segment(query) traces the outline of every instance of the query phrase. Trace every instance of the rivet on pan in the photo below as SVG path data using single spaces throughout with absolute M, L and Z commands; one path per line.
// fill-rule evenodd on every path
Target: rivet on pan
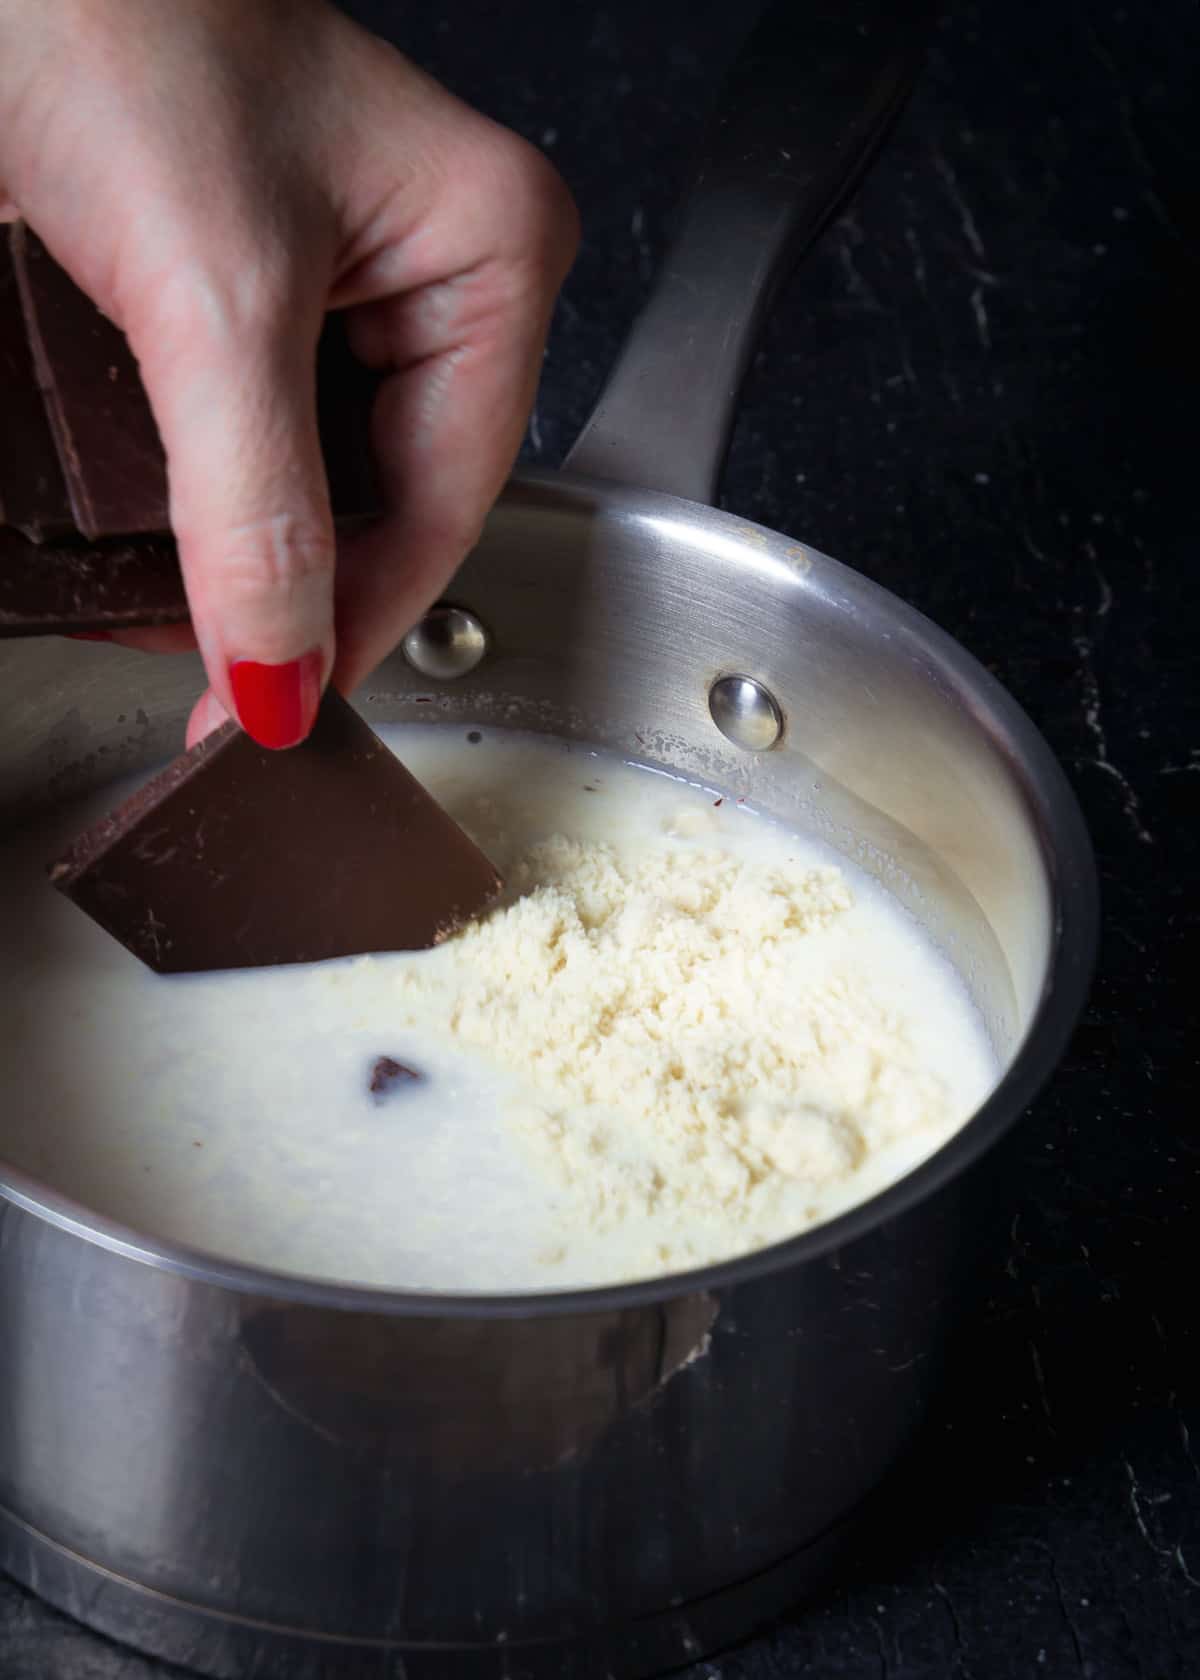
M 454 606 L 438 605 L 431 609 L 403 638 L 402 649 L 407 660 L 421 675 L 438 680 L 450 680 L 465 675 L 478 665 L 487 651 L 489 637 L 480 620 L 471 612 Z
M 736 674 L 723 677 L 715 682 L 709 692 L 709 710 L 718 729 L 733 744 L 747 751 L 762 752 L 774 746 L 782 734 L 783 716 L 775 699 L 763 685 L 748 676 Z

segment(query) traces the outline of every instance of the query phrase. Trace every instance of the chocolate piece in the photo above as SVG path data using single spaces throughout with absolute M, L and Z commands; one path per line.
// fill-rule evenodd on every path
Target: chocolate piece
M 490 863 L 343 699 L 329 691 L 308 741 L 284 753 L 263 750 L 231 722 L 179 758 L 80 838 L 50 872 L 53 883 L 147 965 L 162 973 L 299 963 L 359 953 L 428 948 L 486 908 L 502 884 Z
M 123 629 L 184 622 L 189 614 L 174 543 L 169 538 L 113 539 L 92 545 L 36 544 L 10 530 L 0 529 L 0 638 L 43 634 Z
M 10 243 L 5 239 L 0 242 L 0 523 L 16 528 L 33 541 L 72 530 L 71 509 L 54 442 L 35 375 Z
M 399 1088 L 419 1082 L 422 1076 L 414 1069 L 387 1056 L 381 1056 L 375 1062 L 372 1067 L 369 1089 L 377 1104 L 383 1102 Z
M 77 528 L 87 538 L 165 531 L 169 528 L 165 456 L 135 362 L 122 332 L 79 289 L 30 230 L 19 223 L 10 228 L 12 251 L 35 369 Z

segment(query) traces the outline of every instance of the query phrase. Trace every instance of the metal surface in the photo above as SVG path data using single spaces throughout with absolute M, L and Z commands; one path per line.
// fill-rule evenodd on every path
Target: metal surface
M 709 691 L 709 710 L 714 723 L 727 740 L 746 751 L 759 752 L 768 750 L 775 746 L 783 731 L 783 718 L 777 703 L 768 690 L 752 678 L 739 674 L 720 677 Z
M 510 1644 L 499 1664 L 494 1644 L 429 1646 L 415 1663 L 384 1640 L 315 1641 L 301 1629 L 232 1623 L 182 1600 L 158 1594 L 88 1564 L 0 1511 L 0 1544 L 15 1576 L 37 1582 L 40 1595 L 109 1636 L 225 1680 L 239 1680 L 262 1673 L 263 1651 L 269 1649 L 269 1670 L 296 1680 L 403 1680 L 410 1674 L 426 1680 L 474 1680 L 500 1672 L 504 1676 L 545 1676 L 547 1680 L 614 1680 L 618 1673 L 633 1680 L 678 1667 L 703 1651 L 727 1646 L 748 1627 L 768 1621 L 822 1579 L 841 1561 L 861 1522 L 858 1513 L 770 1569 L 697 1602 L 673 1606 L 624 1626 L 595 1630 L 574 1641 L 555 1642 L 548 1649 L 529 1651 Z
M 405 636 L 401 645 L 404 656 L 417 672 L 433 680 L 454 680 L 474 670 L 485 657 L 488 647 L 487 632 L 478 618 L 467 610 L 447 604 L 441 604 L 431 609 Z
M 120 1637 L 214 1675 L 426 1680 L 485 1674 L 580 1680 L 649 1673 L 735 1636 L 817 1576 L 851 1518 L 919 1424 L 991 1215 L 1006 1211 L 995 1148 L 1058 1061 L 1090 976 L 1096 910 L 1091 854 L 1073 797 L 1044 743 L 1014 703 L 960 647 L 876 585 L 796 542 L 688 500 L 574 477 L 527 477 L 510 486 L 456 584 L 455 597 L 489 627 L 491 656 L 436 695 L 398 654 L 358 697 L 367 717 L 513 725 L 587 740 L 726 788 L 818 836 L 882 879 L 953 956 L 973 987 L 1007 1071 L 996 1093 L 951 1143 L 899 1184 L 821 1229 L 717 1268 L 618 1288 L 534 1297 L 404 1295 L 269 1273 L 165 1246 L 67 1201 L 11 1164 L 0 1167 L 0 1562 L 62 1607 Z M 177 740 L 200 678 L 196 664 L 46 640 L 0 649 L 0 826 L 162 757 Z M 786 713 L 788 730 L 771 752 L 748 754 L 727 742 L 709 712 L 713 682 L 731 672 L 754 672 Z M 719 455 L 729 393 L 707 416 L 709 449 Z M 651 408 L 631 443 L 645 445 L 659 422 Z

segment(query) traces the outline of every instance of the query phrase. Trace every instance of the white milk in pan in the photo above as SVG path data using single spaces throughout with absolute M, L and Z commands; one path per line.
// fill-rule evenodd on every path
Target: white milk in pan
M 153 1236 L 272 1268 L 376 1285 L 485 1292 L 541 1290 L 628 1280 L 726 1258 L 800 1231 L 865 1197 L 928 1155 L 968 1118 L 994 1082 L 997 1068 L 981 1022 L 956 975 L 895 903 L 842 861 L 725 798 L 606 757 L 528 736 L 403 725 L 390 742 L 502 869 L 510 890 L 500 909 L 438 951 L 182 979 L 155 977 L 45 883 L 45 863 L 97 810 L 80 809 L 2 855 L 0 904 L 7 976 L 0 1022 L 0 1154 L 96 1211 Z M 420 1075 L 369 1088 L 383 1057 Z

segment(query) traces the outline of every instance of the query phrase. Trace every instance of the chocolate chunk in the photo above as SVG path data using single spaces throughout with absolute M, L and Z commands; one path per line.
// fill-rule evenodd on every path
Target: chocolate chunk
M 163 532 L 168 529 L 166 463 L 154 419 L 142 386 L 136 362 L 120 329 L 104 316 L 55 261 L 29 229 L 18 223 L 10 231 L 12 251 L 35 370 L 69 496 L 75 525 L 86 538 Z
M 121 629 L 183 622 L 188 616 L 186 596 L 174 544 L 169 538 L 113 539 L 92 545 L 36 544 L 10 530 L 0 529 L 0 638 L 54 633 Z
M 70 503 L 34 368 L 9 240 L 0 241 L 0 521 L 35 541 L 72 530 Z
M 388 1056 L 381 1056 L 373 1064 L 369 1086 L 369 1090 L 378 1103 L 384 1100 L 398 1088 L 420 1081 L 422 1076 L 414 1069 Z
M 162 973 L 299 963 L 359 953 L 428 948 L 486 909 L 501 885 L 495 869 L 348 704 L 332 691 L 323 702 L 315 729 L 304 745 L 281 753 L 263 750 L 231 722 L 178 759 L 80 838 L 50 872 L 53 883 L 147 965 Z

